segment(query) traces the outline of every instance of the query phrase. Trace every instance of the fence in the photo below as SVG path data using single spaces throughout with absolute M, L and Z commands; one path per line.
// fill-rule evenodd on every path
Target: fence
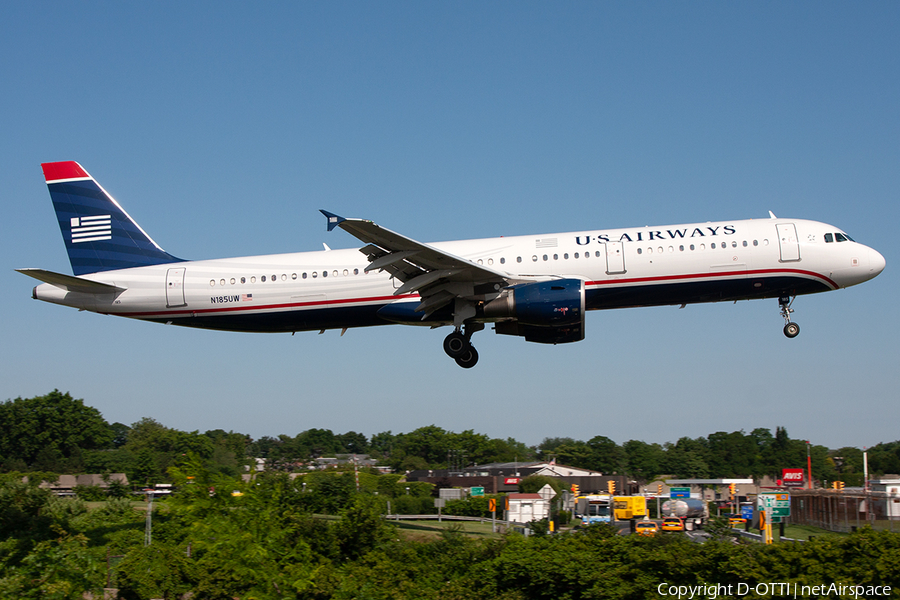
M 788 520 L 789 524 L 808 525 L 836 532 L 849 532 L 867 525 L 879 530 L 900 531 L 900 497 L 880 492 L 811 490 L 797 490 L 791 492 L 791 515 Z

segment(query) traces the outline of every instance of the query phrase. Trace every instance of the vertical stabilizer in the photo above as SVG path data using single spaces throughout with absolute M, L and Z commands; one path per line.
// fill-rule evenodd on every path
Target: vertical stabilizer
M 169 254 L 157 245 L 121 207 L 76 161 L 43 163 L 42 167 L 74 274 L 78 276 L 86 274 L 119 269 L 178 262 L 183 260 Z

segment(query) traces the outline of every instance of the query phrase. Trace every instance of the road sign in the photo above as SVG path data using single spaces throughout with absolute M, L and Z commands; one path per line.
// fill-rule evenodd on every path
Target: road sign
M 690 498 L 690 487 L 670 487 L 670 498 Z
M 484 496 L 484 487 L 472 487 L 471 490 L 471 496 L 475 497 L 478 496 Z
M 789 517 L 791 513 L 790 508 L 790 495 L 785 493 L 767 493 L 758 495 L 758 506 L 770 513 L 773 518 L 778 517 Z

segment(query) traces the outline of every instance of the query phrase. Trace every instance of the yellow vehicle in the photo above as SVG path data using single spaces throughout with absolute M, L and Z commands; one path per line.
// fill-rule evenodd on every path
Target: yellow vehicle
M 642 519 L 647 515 L 646 498 L 643 496 L 616 496 L 613 498 L 615 519 L 620 520 Z
M 678 517 L 667 517 L 663 519 L 662 528 L 663 531 L 684 531 L 684 525 L 682 519 Z
M 659 530 L 657 524 L 653 521 L 642 521 L 637 523 L 635 527 L 635 531 L 638 535 L 647 536 L 653 536 L 657 534 Z

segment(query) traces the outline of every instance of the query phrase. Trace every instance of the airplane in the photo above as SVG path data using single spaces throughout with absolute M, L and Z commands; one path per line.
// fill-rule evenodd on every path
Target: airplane
M 846 288 L 874 278 L 885 268 L 885 257 L 831 225 L 811 220 L 770 218 L 617 229 L 585 229 L 573 232 L 444 242 L 425 244 L 366 220 L 345 218 L 324 210 L 328 231 L 340 228 L 365 244 L 360 248 L 259 256 L 195 261 L 182 260 L 164 251 L 76 161 L 41 164 L 74 275 L 35 269 L 17 270 L 44 283 L 33 288 L 32 298 L 97 313 L 198 328 L 246 332 L 289 332 L 340 329 L 392 324 L 453 328 L 442 348 L 460 367 L 471 368 L 479 361 L 471 336 L 491 323 L 497 334 L 524 337 L 526 341 L 547 344 L 571 343 L 585 339 L 585 312 L 593 310 L 777 298 L 787 338 L 798 336 L 800 327 L 790 318 L 796 296 Z

